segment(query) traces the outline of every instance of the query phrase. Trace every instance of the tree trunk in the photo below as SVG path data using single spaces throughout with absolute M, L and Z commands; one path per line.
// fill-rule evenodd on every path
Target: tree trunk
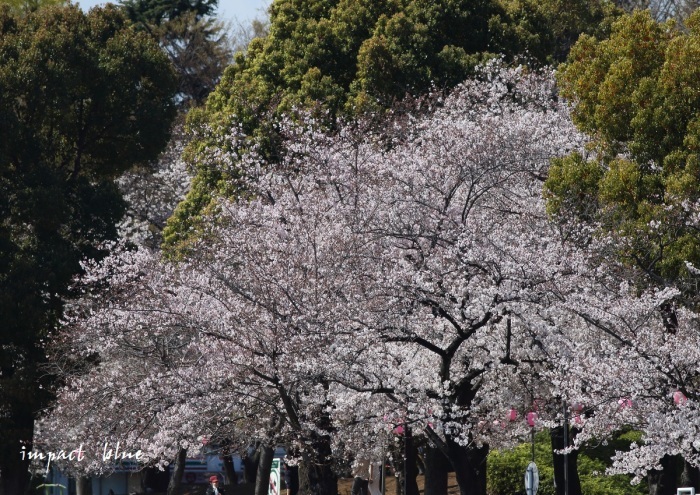
M 167 495 L 178 495 L 180 490 L 181 482 L 184 472 L 185 468 L 187 453 L 186 449 L 181 448 L 178 452 L 175 460 L 175 464 L 172 475 L 170 481 L 168 485 Z
M 308 454 L 302 454 L 302 461 L 299 466 L 299 495 L 338 495 L 338 480 L 337 475 L 331 470 L 332 454 L 330 436 L 324 435 L 315 437 L 314 444 L 313 457 Z
M 395 491 L 393 495 L 403 495 L 404 474 L 403 444 L 404 440 L 402 436 L 399 436 L 397 442 L 391 442 L 389 445 L 391 464 L 393 475 L 395 479 Z
M 567 446 L 573 445 L 573 437 L 565 438 L 565 430 L 563 426 L 550 429 L 550 434 L 551 444 L 553 451 L 554 479 L 556 495 L 582 495 L 580 480 L 578 474 L 577 463 L 579 451 L 575 450 L 566 456 L 555 451 L 562 450 Z M 568 492 L 565 490 L 568 482 Z
M 655 470 L 649 471 L 648 475 L 649 495 L 675 495 L 676 491 L 677 467 L 677 458 L 666 455 L 661 460 L 662 470 Z
M 167 492 L 167 488 L 169 483 L 169 472 L 166 470 L 161 470 L 156 467 L 147 467 L 144 472 L 144 487 L 146 493 L 155 492 L 159 492 L 163 493 Z
M 255 495 L 267 495 L 269 490 L 270 482 L 270 475 L 274 453 L 274 448 L 260 444 L 259 449 L 259 457 L 255 488 Z
M 226 480 L 228 485 L 236 486 L 238 483 L 238 478 L 235 470 L 234 463 L 231 453 L 226 453 L 222 456 L 223 458 L 223 463 Z
M 681 475 L 680 487 L 693 487 L 697 489 L 700 488 L 700 470 L 696 467 L 684 460 L 683 463 L 683 471 Z
M 253 456 L 246 455 L 242 456 L 243 474 L 243 483 L 254 483 L 256 480 L 257 473 L 260 457 L 260 444 L 256 443 L 253 447 Z
M 428 446 L 424 457 L 425 469 L 425 482 L 424 495 L 445 495 L 448 491 L 448 467 L 449 461 L 437 447 Z
M 417 453 L 412 434 L 412 429 L 406 424 L 404 432 L 404 472 L 405 474 L 403 488 L 403 495 L 419 495 L 417 480 L 418 471 L 417 464 Z
M 479 447 L 472 446 L 466 447 L 460 445 L 450 438 L 446 440 L 448 452 L 448 458 L 454 469 L 458 486 L 459 484 L 460 495 L 486 495 L 486 465 L 489 449 L 487 445 Z
M 84 477 L 75 478 L 76 495 L 91 495 L 92 490 L 91 489 L 92 487 L 90 482 L 90 478 Z

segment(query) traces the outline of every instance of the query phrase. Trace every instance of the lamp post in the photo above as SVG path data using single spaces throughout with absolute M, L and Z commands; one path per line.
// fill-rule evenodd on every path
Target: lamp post
M 526 420 L 531 429 L 532 460 L 527 467 L 525 475 L 525 487 L 527 495 L 536 495 L 539 484 L 539 478 L 537 466 L 534 461 L 535 459 L 535 424 L 538 416 L 536 412 L 532 411 L 526 415 Z
M 569 495 L 569 479 L 568 456 L 568 438 L 569 434 L 568 415 L 568 409 L 565 402 L 563 408 L 564 420 L 563 425 L 564 433 L 563 431 L 564 439 L 564 495 Z

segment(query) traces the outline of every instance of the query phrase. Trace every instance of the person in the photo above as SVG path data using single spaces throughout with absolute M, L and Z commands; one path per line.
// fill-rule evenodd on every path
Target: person
M 218 481 L 218 476 L 214 475 L 209 478 L 210 486 L 207 488 L 206 495 L 224 495 L 224 491 L 220 488 L 218 487 L 219 479 Z
M 368 459 L 360 458 L 362 459 L 356 459 L 352 466 L 353 468 L 352 473 L 354 478 L 351 490 L 351 495 L 369 495 L 369 483 L 372 479 L 371 464 Z
M 382 462 L 372 462 L 370 466 L 370 477 L 368 491 L 369 495 L 382 495 L 382 485 L 383 480 L 382 473 Z
M 285 482 L 287 489 L 287 495 L 298 495 L 299 487 L 299 479 L 298 466 L 295 465 L 293 466 L 285 463 L 285 468 L 284 476 Z

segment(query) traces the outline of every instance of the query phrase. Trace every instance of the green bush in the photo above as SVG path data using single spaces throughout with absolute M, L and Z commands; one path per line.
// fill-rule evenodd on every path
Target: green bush
M 609 442 L 584 449 L 578 456 L 578 469 L 583 495 L 642 495 L 648 492 L 644 483 L 634 486 L 630 484 L 631 477 L 623 475 L 607 476 L 605 471 L 609 464 L 609 459 L 615 451 L 627 449 L 630 443 L 639 437 L 638 432 L 623 432 Z M 493 450 L 488 457 L 487 484 L 488 495 L 507 495 L 524 494 L 524 474 L 528 464 L 532 459 L 532 445 L 528 441 L 509 450 Z M 537 495 L 555 495 L 553 460 L 552 449 L 548 432 L 541 432 L 536 436 L 535 449 L 535 461 L 537 465 L 540 479 Z

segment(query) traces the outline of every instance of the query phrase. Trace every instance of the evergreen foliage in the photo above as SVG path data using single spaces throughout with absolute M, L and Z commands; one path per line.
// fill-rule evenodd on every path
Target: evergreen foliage
M 660 23 L 652 19 L 649 12 L 638 11 L 617 21 L 609 39 L 601 41 L 584 35 L 573 48 L 567 63 L 562 66 L 559 78 L 562 94 L 574 103 L 573 117 L 578 127 L 591 136 L 596 153 L 590 157 L 574 155 L 554 162 L 546 187 L 551 212 L 578 216 L 601 222 L 604 228 L 620 235 L 619 254 L 631 263 L 644 269 L 654 282 L 662 285 L 688 274 L 687 262 L 697 266 L 700 262 L 700 243 L 696 233 L 682 226 L 692 213 L 692 205 L 700 199 L 700 10 L 687 19 L 688 32 L 677 30 L 672 22 Z
M 1 0 L 0 5 L 7 5 L 14 12 L 20 14 L 36 11 L 40 8 L 53 5 L 66 5 L 68 0 Z
M 276 129 L 281 117 L 297 109 L 313 109 L 318 118 L 331 128 L 340 116 L 354 116 L 367 112 L 379 112 L 408 95 L 419 95 L 431 90 L 450 88 L 464 80 L 478 64 L 501 53 L 510 61 L 524 54 L 540 64 L 561 62 L 581 31 L 596 36 L 604 36 L 617 10 L 607 1 L 517 0 L 444 0 L 427 2 L 422 0 L 275 0 L 270 7 L 270 28 L 268 37 L 253 40 L 246 53 L 239 53 L 203 109 L 191 113 L 190 123 L 195 139 L 189 150 L 189 159 L 197 167 L 197 175 L 188 198 L 175 214 L 166 232 L 166 243 L 171 246 L 186 242 L 201 213 L 211 206 L 212 194 L 236 195 L 242 167 L 225 166 L 212 157 L 215 149 L 230 149 L 226 137 L 233 128 L 251 137 L 245 148 L 256 146 L 272 161 L 278 160 L 279 136 Z
M 115 225 L 125 208 L 112 179 L 132 165 L 155 158 L 168 140 L 168 129 L 175 112 L 172 102 L 174 79 L 167 57 L 145 35 L 137 33 L 118 9 L 111 7 L 83 12 L 76 6 L 43 8 L 21 16 L 4 6 L 0 10 L 0 199 L 0 348 L 0 466 L 5 493 L 20 493 L 21 485 L 13 485 L 10 477 L 23 478 L 27 468 L 18 468 L 20 441 L 31 442 L 34 413 L 47 403 L 47 382 L 40 364 L 46 360 L 42 342 L 59 321 L 71 279 L 80 271 L 80 259 L 100 257 L 99 244 L 116 236 Z
M 125 0 L 120 3 L 125 9 L 128 17 L 135 22 L 147 25 L 154 25 L 158 26 L 165 22 L 174 20 L 186 14 L 193 13 L 198 20 L 208 16 L 213 16 L 218 4 L 218 0 Z

